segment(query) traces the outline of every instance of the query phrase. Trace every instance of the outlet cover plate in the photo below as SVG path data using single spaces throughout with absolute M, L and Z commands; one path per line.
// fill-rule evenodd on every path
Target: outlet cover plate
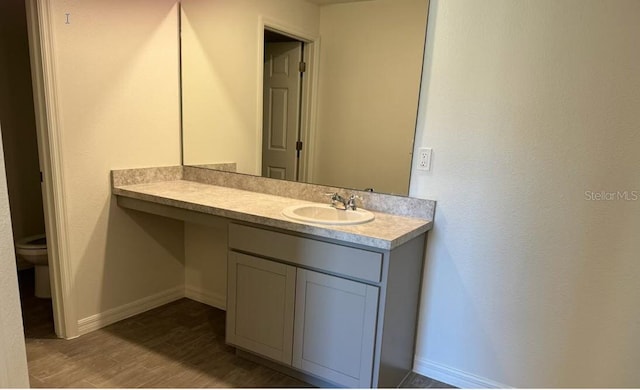
M 432 148 L 421 147 L 419 150 L 417 166 L 417 169 L 425 171 L 429 171 L 431 170 L 431 166 Z

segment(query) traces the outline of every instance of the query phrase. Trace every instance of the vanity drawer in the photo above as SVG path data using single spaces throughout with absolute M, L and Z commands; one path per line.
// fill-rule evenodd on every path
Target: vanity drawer
M 281 260 L 305 267 L 313 268 L 358 279 L 379 283 L 381 279 L 382 261 L 382 253 L 375 252 L 314 240 L 232 223 L 229 226 L 229 248 L 238 250 L 270 258 Z

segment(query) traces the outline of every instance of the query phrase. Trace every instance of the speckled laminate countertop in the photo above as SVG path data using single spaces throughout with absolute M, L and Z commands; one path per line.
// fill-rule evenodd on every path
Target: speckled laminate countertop
M 136 199 L 236 220 L 253 223 L 345 242 L 363 245 L 385 250 L 390 250 L 428 231 L 432 226 L 432 220 L 421 219 L 376 212 L 374 221 L 358 225 L 321 225 L 295 221 L 284 216 L 281 212 L 284 208 L 292 205 L 312 202 L 261 193 L 182 180 L 174 180 L 149 183 L 113 186 L 113 195 Z

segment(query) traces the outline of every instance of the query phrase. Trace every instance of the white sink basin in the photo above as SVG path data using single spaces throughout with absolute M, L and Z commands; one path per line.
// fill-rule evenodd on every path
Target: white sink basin
M 316 224 L 339 225 L 351 225 L 360 224 L 374 220 L 375 216 L 371 212 L 362 209 L 352 210 L 339 210 L 329 205 L 319 204 L 301 204 L 288 207 L 283 210 L 282 214 L 287 217 L 292 219 Z

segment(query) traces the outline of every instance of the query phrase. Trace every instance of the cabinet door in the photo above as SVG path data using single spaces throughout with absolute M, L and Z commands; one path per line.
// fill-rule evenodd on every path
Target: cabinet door
M 256 353 L 291 366 L 295 289 L 296 268 L 267 260 L 234 252 L 229 252 L 228 265 L 228 293 L 226 339 L 228 343 Z
M 298 268 L 296 288 L 296 313 L 294 333 L 293 366 L 342 386 L 365 388 L 371 386 L 379 288 L 361 283 Z

